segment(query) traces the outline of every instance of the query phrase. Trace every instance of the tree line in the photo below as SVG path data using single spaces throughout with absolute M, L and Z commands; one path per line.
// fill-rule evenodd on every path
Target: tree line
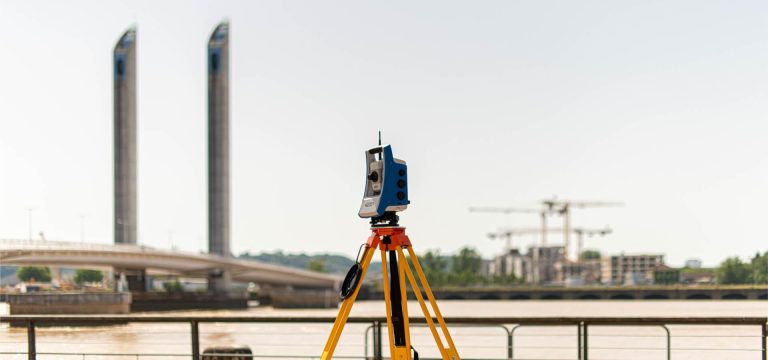
M 452 255 L 441 255 L 439 250 L 435 249 L 428 250 L 425 254 L 419 257 L 419 262 L 430 285 L 434 287 L 451 286 L 468 286 L 501 285 L 519 284 L 523 281 L 512 275 L 505 276 L 501 275 L 487 276 L 483 273 L 483 259 L 476 249 L 469 247 L 464 247 Z
M 723 261 L 716 270 L 717 283 L 722 284 L 768 284 L 768 251 L 762 254 L 758 253 L 747 262 L 744 261 L 738 257 L 730 257 Z
M 26 266 L 18 268 L 16 274 L 18 279 L 24 282 L 42 282 L 44 283 L 52 281 L 52 274 L 50 268 L 39 266 Z M 79 284 L 101 282 L 103 279 L 103 272 L 98 270 L 86 269 L 77 269 L 75 272 L 74 281 Z
M 476 249 L 469 247 L 464 247 L 452 254 L 443 254 L 437 249 L 428 250 L 418 258 L 431 287 L 456 286 L 513 285 L 524 283 L 524 280 L 513 275 L 505 276 L 494 275 L 488 276 L 483 272 L 483 259 Z M 682 268 L 682 272 L 695 272 L 699 271 L 714 272 L 717 284 L 768 284 L 768 251 L 763 254 L 758 253 L 747 262 L 737 257 L 728 257 L 715 268 L 701 269 Z M 344 274 L 354 261 L 344 256 L 324 254 L 317 255 L 297 254 L 287 254 L 280 252 L 271 254 L 263 253 L 258 255 L 242 254 L 240 258 L 255 259 L 266 262 L 275 263 L 321 272 Z M 598 250 L 585 250 L 582 254 L 582 259 L 600 259 L 602 255 Z M 380 278 L 380 265 L 372 263 L 369 272 L 372 278 Z
M 469 247 L 463 247 L 454 254 L 444 255 L 437 249 L 429 250 L 418 258 L 429 284 L 434 287 L 459 286 L 509 285 L 522 284 L 524 280 L 511 275 L 507 276 L 486 276 L 483 271 L 483 259 L 476 249 Z M 768 284 L 768 251 L 762 254 L 758 253 L 747 261 L 737 257 L 728 257 L 714 270 L 718 284 Z M 241 258 L 258 260 L 312 270 L 320 272 L 344 273 L 354 261 L 343 256 L 326 254 L 318 255 L 292 255 L 279 252 L 272 254 L 261 254 L 257 255 L 243 254 Z M 49 267 L 35 266 L 24 266 L 18 268 L 16 273 L 19 280 L 26 282 L 51 282 L 52 276 Z M 104 274 L 100 271 L 88 269 L 77 269 L 73 280 L 79 284 L 101 282 Z M 600 252 L 588 250 L 584 252 L 584 258 L 600 258 Z M 372 265 L 371 269 L 374 274 L 381 271 L 378 267 Z

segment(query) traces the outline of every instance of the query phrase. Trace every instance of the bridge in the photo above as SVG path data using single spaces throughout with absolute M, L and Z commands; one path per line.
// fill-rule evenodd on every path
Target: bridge
M 77 267 L 110 267 L 114 269 L 139 269 L 150 272 L 156 272 L 172 275 L 206 278 L 213 271 L 219 270 L 229 272 L 233 281 L 248 283 L 250 282 L 277 287 L 289 287 L 327 289 L 336 289 L 342 280 L 337 276 L 270 264 L 249 260 L 244 260 L 207 253 L 199 254 L 157 249 L 141 245 L 123 244 L 103 244 L 45 241 L 11 240 L 0 240 L 0 265 L 43 265 Z

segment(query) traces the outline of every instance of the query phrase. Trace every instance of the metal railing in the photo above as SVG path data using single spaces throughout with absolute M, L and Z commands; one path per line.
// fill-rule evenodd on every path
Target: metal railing
M 608 351 L 616 350 L 637 351 L 646 350 L 663 351 L 665 359 L 671 359 L 674 351 L 753 351 L 756 359 L 768 360 L 768 317 L 713 317 L 709 318 L 673 317 L 507 317 L 488 318 L 482 317 L 454 317 L 445 319 L 452 329 L 460 329 L 465 327 L 499 329 L 506 338 L 505 354 L 498 358 L 523 360 L 515 355 L 515 350 L 554 348 L 549 344 L 525 347 L 519 337 L 575 337 L 575 346 L 560 347 L 566 352 L 574 351 L 566 359 L 596 360 L 591 351 L 599 350 Z M 200 325 L 204 323 L 253 324 L 332 324 L 335 317 L 316 317 L 224 316 L 207 317 L 203 316 L 155 316 L 133 315 L 105 316 L 14 315 L 0 317 L 0 323 L 9 323 L 26 327 L 27 352 L 0 352 L 0 354 L 26 354 L 28 360 L 37 360 L 38 355 L 59 355 L 55 358 L 89 359 L 98 357 L 105 358 L 112 356 L 132 357 L 136 359 L 149 359 L 163 357 L 171 357 L 197 360 L 201 359 L 200 342 Z M 165 353 L 37 352 L 37 331 L 39 327 L 53 327 L 58 326 L 85 327 L 129 323 L 145 323 L 188 324 L 190 353 Z M 364 331 L 364 354 L 360 356 L 335 356 L 341 358 L 385 359 L 384 335 L 386 331 L 386 317 L 349 317 L 348 324 L 368 324 Z M 761 346 L 757 348 L 672 347 L 673 334 L 679 338 L 693 337 L 704 338 L 726 337 L 759 338 Z M 665 339 L 664 348 L 652 347 L 628 348 L 590 345 L 594 340 L 601 337 L 657 337 Z M 743 327 L 755 331 L 755 335 L 732 335 L 728 334 L 702 335 L 675 335 L 669 326 Z M 663 335 L 633 334 L 602 334 L 591 332 L 595 329 L 617 327 L 657 328 L 663 330 Z M 575 328 L 576 334 L 561 334 L 557 333 L 520 335 L 519 331 L 537 328 Z M 232 355 L 220 354 L 219 357 L 256 358 L 294 358 L 317 359 L 317 356 L 287 355 Z M 425 318 L 412 318 L 410 322 L 416 326 L 424 326 Z

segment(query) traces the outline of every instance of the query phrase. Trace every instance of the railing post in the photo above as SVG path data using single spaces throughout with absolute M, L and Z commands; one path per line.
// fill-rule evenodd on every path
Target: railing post
M 383 360 L 382 347 L 382 324 L 380 321 L 376 321 L 374 325 L 374 359 L 379 360 Z
M 374 327 L 375 322 L 365 329 L 364 334 L 364 359 L 368 359 L 368 347 L 369 341 L 368 336 L 369 330 L 373 330 L 374 332 L 372 339 L 376 338 L 375 337 L 375 325 Z
M 588 325 L 585 321 L 583 324 L 583 360 L 588 360 Z
M 578 360 L 582 360 L 582 322 L 577 323 L 577 356 Z
M 667 360 L 671 360 L 671 333 L 669 329 L 666 325 L 661 325 L 662 328 L 666 331 L 667 349 Z
M 763 324 L 762 327 L 762 360 L 768 360 L 768 324 Z
M 199 336 L 199 325 L 197 321 L 193 320 L 190 322 L 191 328 L 191 335 L 192 357 L 193 360 L 200 360 Z
M 36 348 L 35 329 L 35 325 L 33 321 L 27 321 L 27 329 L 28 351 L 28 360 L 36 360 Z
M 509 356 L 509 360 L 514 359 L 514 334 L 517 329 L 518 328 L 524 325 L 520 324 L 519 324 L 511 328 L 509 331 L 509 338 L 508 342 L 509 346 L 508 354 Z

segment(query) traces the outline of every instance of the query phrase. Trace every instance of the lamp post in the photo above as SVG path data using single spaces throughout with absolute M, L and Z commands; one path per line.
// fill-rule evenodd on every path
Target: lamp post
M 28 239 L 31 243 L 32 239 L 32 208 L 27 208 L 28 214 Z
M 84 214 L 80 214 L 80 239 L 81 243 L 84 243 L 85 229 L 85 216 Z

